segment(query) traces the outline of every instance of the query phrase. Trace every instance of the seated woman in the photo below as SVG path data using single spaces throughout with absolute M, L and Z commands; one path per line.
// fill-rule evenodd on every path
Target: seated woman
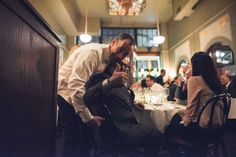
M 87 90 L 84 96 L 85 103 L 89 105 L 94 105 L 98 106 L 102 104 L 106 104 L 113 118 L 111 119 L 118 134 L 114 135 L 118 139 L 122 140 L 122 144 L 126 146 L 145 146 L 143 147 L 149 150 L 144 152 L 148 153 L 144 156 L 157 156 L 157 151 L 161 143 L 162 135 L 158 130 L 148 127 L 138 123 L 132 111 L 134 104 L 134 98 L 130 97 L 130 93 L 127 87 L 126 88 L 123 82 L 125 78 L 123 73 L 118 65 L 114 71 L 115 65 L 110 64 L 108 70 L 102 73 L 98 73 L 91 77 L 86 86 Z M 114 132 L 109 130 L 109 134 L 113 134 Z
M 191 59 L 192 67 L 192 77 L 189 78 L 187 86 L 188 91 L 187 104 L 186 110 L 182 114 L 184 115 L 177 114 L 173 117 L 172 121 L 166 132 L 167 136 L 171 135 L 173 133 L 177 134 L 189 139 L 194 136 L 199 134 L 199 130 L 202 128 L 206 128 L 206 125 L 208 121 L 208 117 L 207 112 L 204 112 L 204 118 L 200 122 L 200 127 L 196 125 L 197 118 L 200 110 L 203 105 L 211 98 L 215 95 L 222 93 L 222 90 L 220 81 L 218 78 L 216 69 L 214 64 L 211 58 L 207 53 L 203 52 L 198 52 L 193 55 Z M 221 116 L 218 111 L 213 117 L 219 117 Z M 216 118 L 217 121 L 214 123 L 220 123 L 220 118 Z M 206 109 L 210 112 L 210 107 Z

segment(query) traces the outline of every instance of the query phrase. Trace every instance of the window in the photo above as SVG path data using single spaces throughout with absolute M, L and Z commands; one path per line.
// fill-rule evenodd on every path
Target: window
M 102 37 L 102 43 L 109 43 L 117 36 L 121 33 L 128 33 L 134 37 L 135 37 L 134 33 L 134 29 L 118 28 L 102 28 L 102 34 L 101 39 Z
M 133 36 L 136 42 L 138 48 L 139 47 L 149 48 L 152 47 L 158 47 L 158 45 L 154 43 L 153 39 L 154 39 L 155 36 L 157 36 L 157 29 L 155 28 L 105 28 L 105 27 L 101 29 L 101 36 L 93 36 L 91 42 L 100 43 L 105 43 L 105 44 L 109 43 L 117 36 L 121 33 L 128 33 Z M 77 37 L 76 43 L 81 45 L 85 44 L 81 42 L 78 36 Z
M 157 47 L 157 45 L 155 44 L 153 40 L 156 35 L 156 31 L 158 30 L 155 29 L 137 29 L 137 46 L 140 47 Z
M 154 37 L 156 36 L 157 30 L 156 28 L 102 28 L 102 43 L 109 43 L 115 37 L 121 33 L 128 33 L 132 35 L 135 39 L 138 48 L 139 47 L 155 47 L 159 46 L 155 44 L 153 40 Z
M 133 74 L 134 80 L 135 82 L 146 77 L 147 75 L 151 75 L 155 77 L 157 77 L 160 73 L 160 57 L 158 56 L 139 56 L 135 58 L 134 65 L 135 66 L 134 69 Z

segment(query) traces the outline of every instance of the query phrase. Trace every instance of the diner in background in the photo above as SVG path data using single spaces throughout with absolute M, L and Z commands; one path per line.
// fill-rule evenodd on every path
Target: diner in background
M 177 88 L 178 80 L 178 76 L 176 76 L 173 81 L 171 81 L 170 85 L 168 87 L 168 95 L 167 100 L 170 101 L 176 101 L 175 98 L 175 93 Z
M 186 65 L 183 69 L 183 71 L 184 77 L 179 76 L 178 78 L 177 89 L 176 87 L 175 98 L 177 99 L 177 103 L 185 105 L 187 104 L 187 92 L 188 94 L 187 87 L 188 80 L 192 75 L 192 69 L 190 64 Z
M 61 119 L 63 126 L 64 133 L 63 156 L 66 157 L 85 157 L 89 156 L 90 144 L 92 133 L 93 130 L 89 128 L 95 128 L 99 127 L 104 119 L 98 116 L 93 116 L 84 102 L 83 98 L 85 91 L 84 85 L 88 81 L 90 76 L 97 72 L 102 72 L 105 68 L 108 63 L 113 62 L 115 63 L 123 59 L 131 53 L 132 53 L 133 45 L 135 44 L 134 40 L 132 36 L 126 33 L 123 33 L 113 39 L 110 44 L 104 44 L 92 43 L 81 46 L 75 49 L 64 64 L 59 70 L 58 87 L 58 104 L 60 112 Z M 127 76 L 125 72 L 122 72 L 118 75 L 121 77 L 126 78 Z
M 153 93 L 159 94 L 158 93 L 164 92 L 164 90 L 163 86 L 155 82 L 155 77 L 151 76 L 152 75 L 147 75 L 146 78 L 146 82 L 147 90 Z
M 221 76 L 221 82 L 223 86 L 224 92 L 228 93 L 230 94 L 232 98 L 236 98 L 236 81 L 232 79 L 232 75 L 231 77 L 229 71 L 224 71 L 222 75 Z
M 208 118 L 208 112 L 204 112 L 203 114 L 205 118 L 201 119 L 200 122 L 200 127 L 199 126 L 196 125 L 197 118 L 200 110 L 203 105 L 211 98 L 215 95 L 222 93 L 222 87 L 218 78 L 216 68 L 211 58 L 207 53 L 203 52 L 198 52 L 193 55 L 191 59 L 192 69 L 192 77 L 189 78 L 187 86 L 188 90 L 187 105 L 186 110 L 180 114 L 176 114 L 173 118 L 169 126 L 166 131 L 166 135 L 170 137 L 174 134 L 178 134 L 186 139 L 191 139 L 196 135 L 200 133 L 199 130 L 201 126 L 201 128 L 206 128 L 207 123 L 209 119 Z M 214 124 L 217 125 L 221 124 L 220 117 L 220 112 L 215 112 L 215 117 L 219 117 L 214 119 Z M 207 111 L 211 110 L 207 106 Z M 216 110 L 220 109 L 218 105 Z
M 166 70 L 165 69 L 161 69 L 160 75 L 157 77 L 156 76 L 155 82 L 163 86 L 165 85 L 163 84 L 165 84 L 163 79 L 164 79 L 165 74 L 166 76 Z

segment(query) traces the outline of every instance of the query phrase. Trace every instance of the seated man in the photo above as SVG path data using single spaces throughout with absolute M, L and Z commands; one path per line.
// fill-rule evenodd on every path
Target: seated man
M 160 93 L 164 92 L 164 88 L 159 84 L 155 82 L 155 77 L 151 76 L 152 75 L 147 75 L 146 78 L 146 83 L 148 90 L 150 90 L 152 92 L 156 93 Z
M 236 86 L 235 82 L 232 81 L 229 71 L 225 71 L 221 76 L 221 82 L 224 87 L 223 90 L 224 88 L 224 92 L 231 94 L 232 99 L 233 98 L 236 98 L 236 89 L 235 91 Z
M 114 70 L 115 65 L 109 65 L 109 70 L 105 70 L 104 73 L 98 73 L 93 76 L 89 80 L 86 85 L 87 90 L 84 96 L 85 103 L 89 105 L 96 105 L 98 106 L 102 104 L 106 104 L 111 113 L 114 126 L 118 133 L 118 139 L 123 140 L 122 145 L 133 146 L 143 146 L 145 150 L 148 149 L 150 150 L 144 152 L 149 153 L 144 156 L 157 156 L 157 152 L 159 147 L 161 143 L 162 135 L 158 130 L 154 129 L 148 127 L 138 123 L 135 117 L 132 112 L 132 108 L 134 107 L 134 99 L 131 98 L 129 90 L 124 85 L 124 80 L 125 76 L 123 71 L 122 73 L 120 66 L 116 64 L 116 69 Z M 111 71 L 115 71 L 112 74 Z M 111 134 L 114 132 L 110 132 Z
M 164 83 L 163 79 L 166 74 L 166 70 L 164 69 L 162 69 L 159 76 L 156 78 L 155 82 L 161 85 L 162 86 L 164 86 L 165 83 Z

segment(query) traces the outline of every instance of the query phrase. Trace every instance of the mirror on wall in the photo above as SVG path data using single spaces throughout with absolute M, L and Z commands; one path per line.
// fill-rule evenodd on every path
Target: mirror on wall
M 216 44 L 211 45 L 209 49 L 208 48 L 207 53 L 209 53 L 209 54 L 213 59 L 217 65 L 219 67 L 223 67 L 228 65 L 232 65 L 234 64 L 234 60 L 233 53 L 232 49 L 226 44 L 218 43 L 214 43 Z
M 141 79 L 146 78 L 147 75 L 151 75 L 155 77 L 157 77 L 159 75 L 160 71 L 160 57 L 158 56 L 138 56 L 134 57 L 134 69 L 133 74 L 134 82 L 136 82 Z
M 182 59 L 179 63 L 177 70 L 177 75 L 183 77 L 184 77 L 184 70 L 186 66 L 190 64 L 188 60 L 186 59 Z

